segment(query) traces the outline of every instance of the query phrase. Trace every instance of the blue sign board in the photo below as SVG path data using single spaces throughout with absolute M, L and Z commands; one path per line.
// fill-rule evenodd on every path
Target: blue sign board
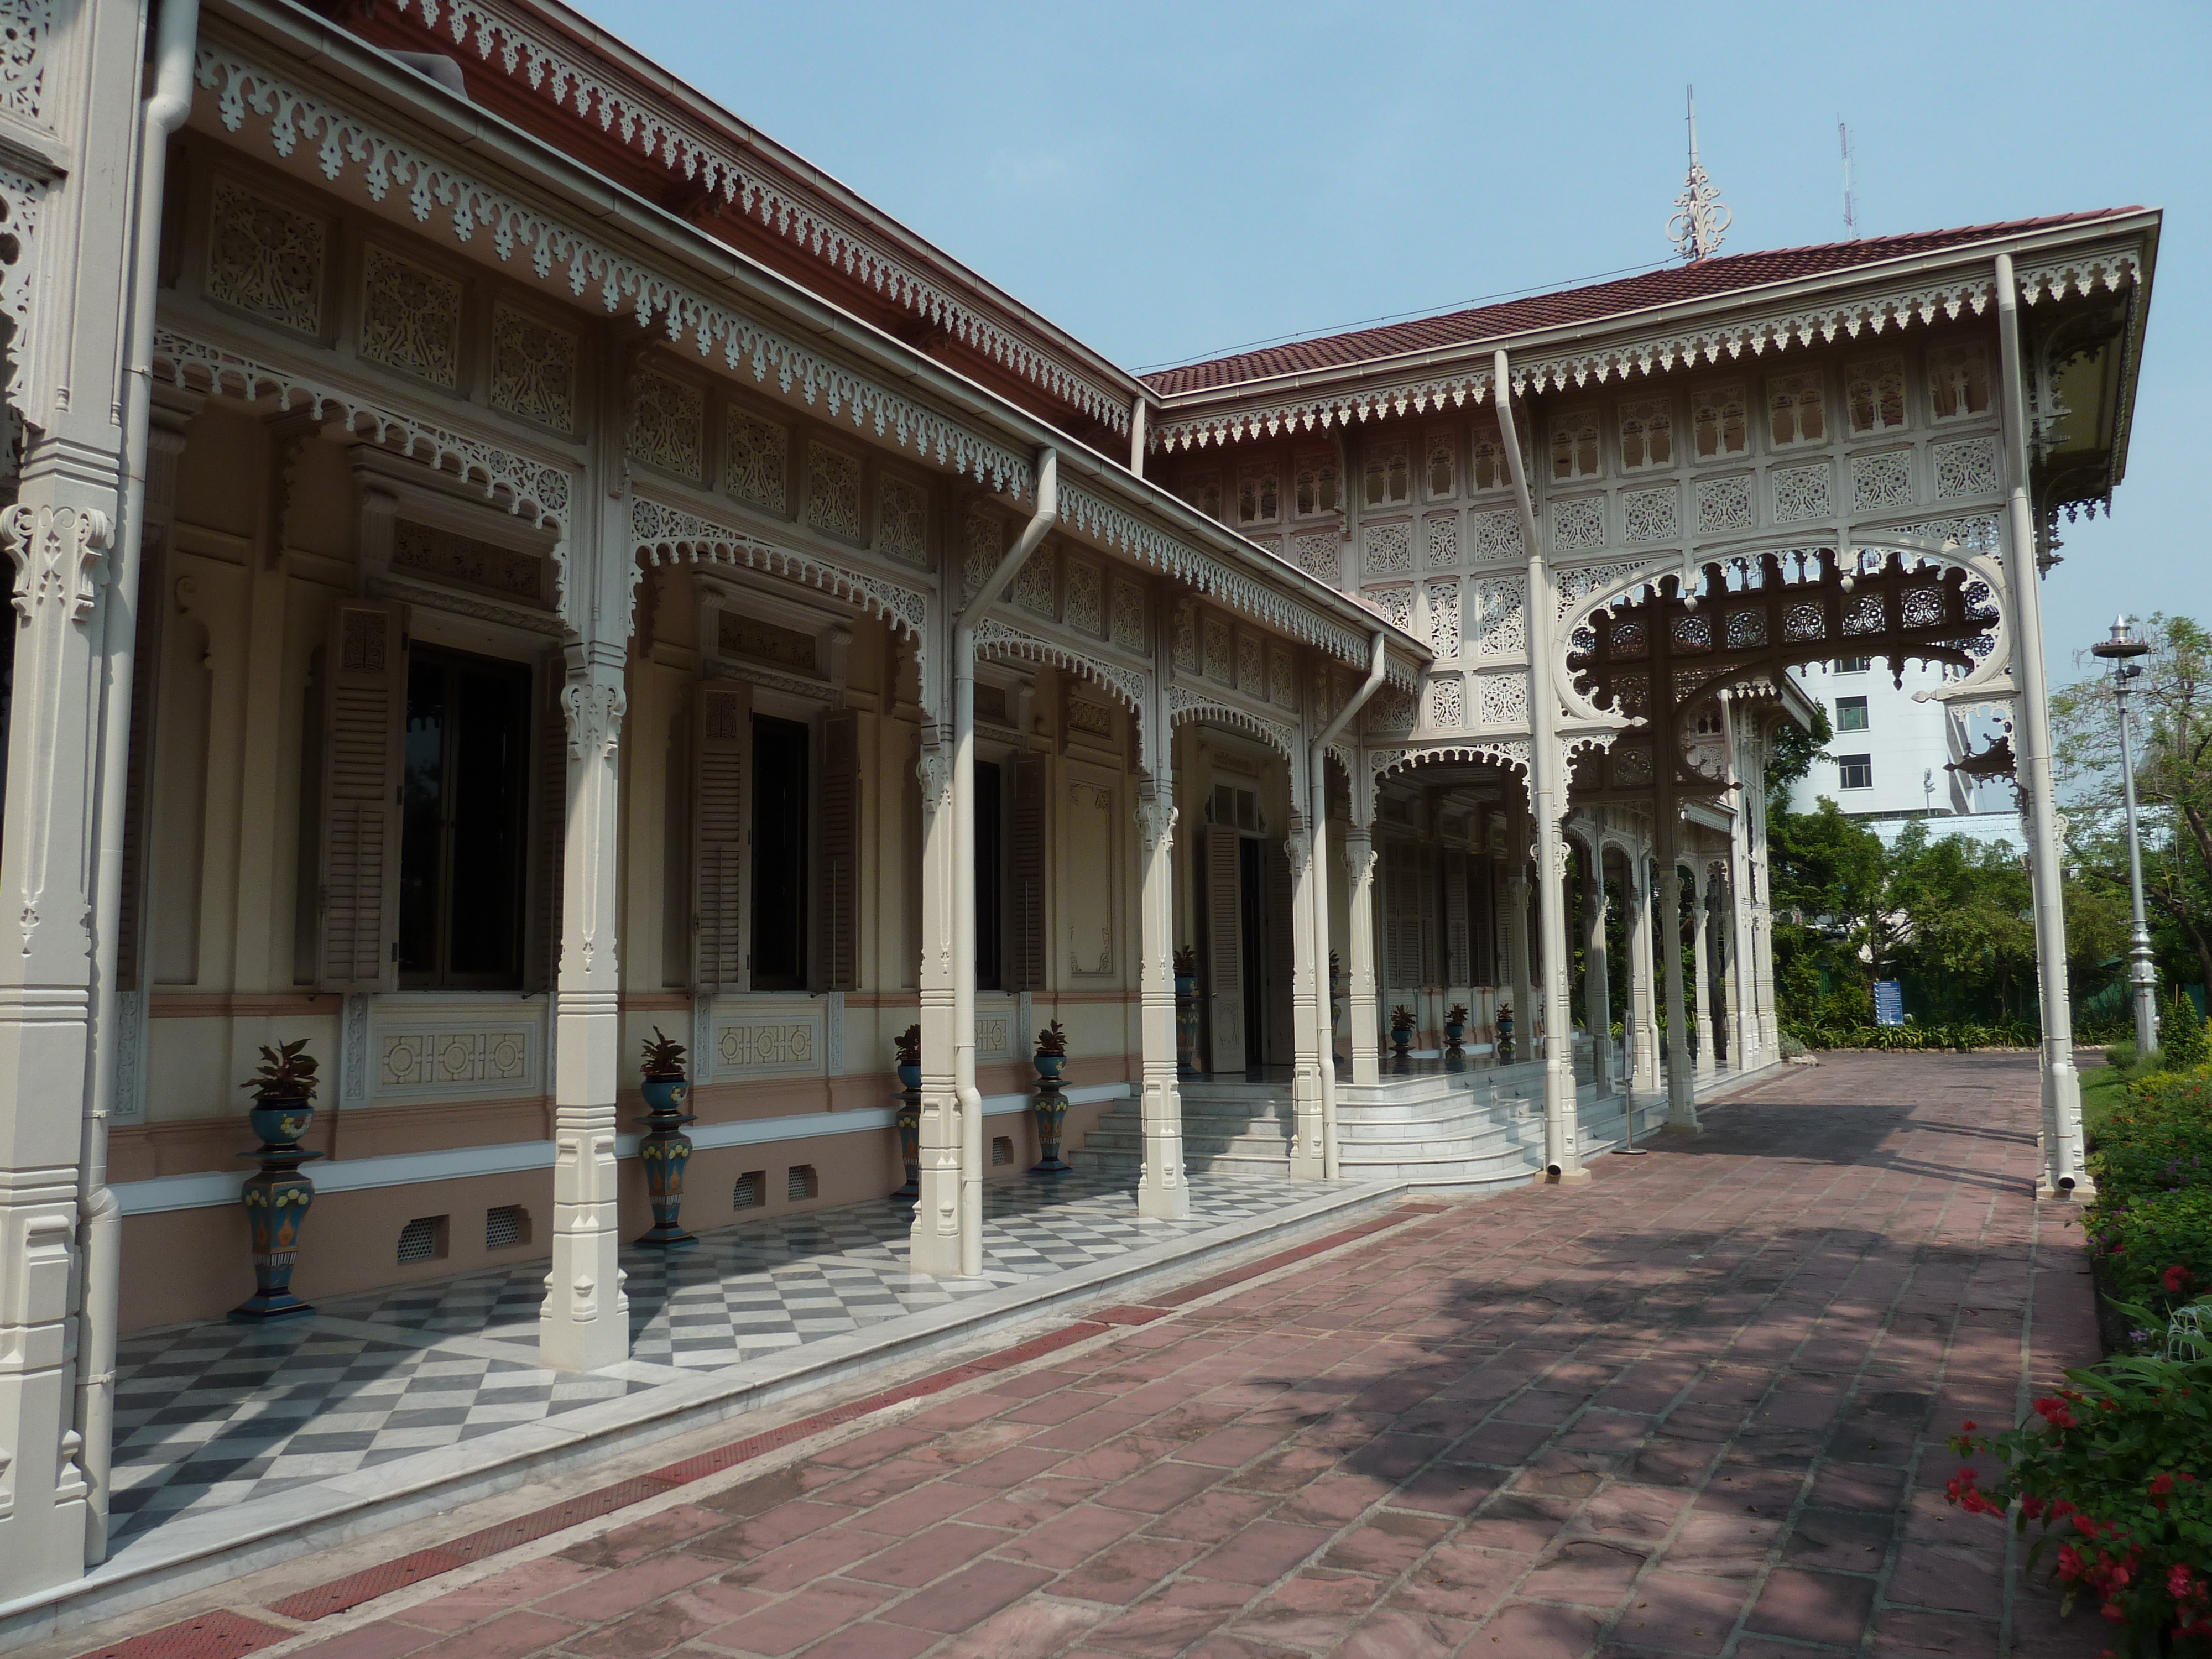
M 1905 1022 L 1901 982 L 1893 980 L 1876 981 L 1873 988 L 1874 1004 L 1876 1024 L 1882 1026 L 1901 1026 Z

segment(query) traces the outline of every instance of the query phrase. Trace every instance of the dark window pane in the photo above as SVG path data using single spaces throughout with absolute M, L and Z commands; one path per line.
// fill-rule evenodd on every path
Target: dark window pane
M 452 777 L 453 821 L 450 973 L 519 981 L 521 961 L 530 676 L 526 668 L 469 663 L 453 669 L 456 737 Z
M 417 653 L 410 663 L 404 759 L 403 830 L 399 910 L 399 968 L 404 974 L 435 974 L 439 966 L 439 919 L 442 869 L 447 673 L 446 662 L 433 654 Z
M 752 984 L 758 990 L 805 989 L 808 874 L 807 845 L 809 728 L 803 724 L 757 715 L 753 723 L 755 760 Z
M 978 762 L 975 768 L 975 983 L 979 989 L 1003 989 L 1003 876 L 1001 772 L 996 764 Z

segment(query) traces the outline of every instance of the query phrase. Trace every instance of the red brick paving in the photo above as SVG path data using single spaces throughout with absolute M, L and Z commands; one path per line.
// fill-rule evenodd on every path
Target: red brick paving
M 2100 1620 L 2058 1621 L 2047 1585 L 2021 1580 L 2002 1526 L 1948 1509 L 1941 1489 L 1954 1462 L 1942 1443 L 1963 1418 L 2008 1420 L 2030 1383 L 2094 1358 L 2094 1320 L 2069 1207 L 2033 1201 L 2036 1073 L 2032 1058 L 1867 1055 L 1790 1074 L 1712 1114 L 1701 1139 L 1657 1139 L 1648 1158 L 1601 1160 L 1589 1188 L 1524 1190 L 1444 1210 L 1270 1279 L 1251 1267 L 1087 1320 L 1115 1340 L 1077 1353 L 1031 1344 L 1037 1364 L 793 1466 L 709 1494 L 306 1648 L 321 1659 L 417 1655 L 914 1659 L 1293 1659 L 1293 1656 L 2094 1656 L 2106 1645 Z M 703 1472 L 742 1462 L 734 1449 L 694 1461 Z M 447 1551 L 484 1559 L 477 1534 Z

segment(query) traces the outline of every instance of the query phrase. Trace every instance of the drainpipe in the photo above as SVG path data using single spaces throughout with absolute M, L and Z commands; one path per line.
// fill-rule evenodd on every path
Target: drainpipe
M 1580 1166 L 1577 1097 L 1571 1066 L 1571 1026 L 1566 996 L 1565 899 L 1560 866 L 1564 785 L 1555 732 L 1556 696 L 1553 681 L 1553 602 L 1512 410 L 1508 354 L 1501 348 L 1493 356 L 1493 398 L 1528 556 L 1527 645 L 1530 665 L 1530 766 L 1537 857 L 1546 1013 L 1545 1078 L 1545 1155 L 1547 1176 L 1560 1184 L 1577 1184 L 1590 1178 Z
M 106 1182 L 107 1130 L 117 1085 L 116 1013 L 123 834 L 152 392 L 150 368 L 167 142 L 190 112 L 198 0 L 161 0 L 154 42 L 155 86 L 143 102 L 125 364 L 121 524 L 103 623 L 104 676 L 94 879 L 94 990 L 89 1095 L 82 1130 L 78 1200 L 82 1285 L 74 1420 L 88 1490 L 86 1564 L 95 1566 L 107 1558 L 116 1339 L 119 1295 L 120 1209 Z
M 1326 848 L 1326 758 L 1328 747 L 1346 727 L 1385 678 L 1388 635 L 1378 629 L 1372 636 L 1370 668 L 1366 679 L 1310 744 L 1309 794 L 1315 879 L 1309 884 L 1315 911 L 1313 934 L 1316 940 L 1314 969 L 1316 975 L 1316 1018 L 1320 1029 L 1321 1084 L 1322 1106 L 1324 1179 L 1334 1180 L 1340 1176 L 1334 1085 L 1334 1060 L 1327 981 L 1329 928 L 1328 882 Z
M 2002 397 L 2008 468 L 2008 536 L 2004 566 L 2014 625 L 2014 671 L 2020 692 L 2018 773 L 2030 805 L 2029 848 L 2041 994 L 2043 1160 L 2040 1185 L 2047 1195 L 2087 1197 L 2094 1189 L 2081 1167 L 2081 1128 L 2079 1078 L 2073 1064 L 2064 925 L 2053 788 L 2052 757 L 2039 595 L 2039 541 L 2030 496 L 2030 465 L 2023 362 L 2018 313 L 2018 289 L 2011 255 L 2000 253 L 1995 262 L 2002 370 Z
M 1131 449 L 1129 468 L 1132 473 L 1141 479 L 1145 475 L 1146 454 L 1148 440 L 1149 402 L 1140 395 L 1133 404 L 1130 429 Z
M 954 1079 L 961 1115 L 961 1274 L 973 1279 L 981 1274 L 982 1100 L 975 1081 L 975 933 L 974 774 L 975 628 L 1057 520 L 1057 450 L 1047 445 L 1036 459 L 1036 511 L 1015 543 L 956 618 L 952 637 L 953 709 L 953 808 L 955 829 L 955 893 L 953 908 Z

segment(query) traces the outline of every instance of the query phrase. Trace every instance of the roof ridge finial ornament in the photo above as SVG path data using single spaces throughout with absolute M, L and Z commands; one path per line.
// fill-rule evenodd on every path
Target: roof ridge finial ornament
M 1718 252 L 1733 214 L 1719 199 L 1719 193 L 1703 167 L 1698 158 L 1693 85 L 1686 89 L 1689 165 L 1685 188 L 1674 203 L 1676 211 L 1668 226 L 1668 233 L 1683 259 L 1694 262 Z

